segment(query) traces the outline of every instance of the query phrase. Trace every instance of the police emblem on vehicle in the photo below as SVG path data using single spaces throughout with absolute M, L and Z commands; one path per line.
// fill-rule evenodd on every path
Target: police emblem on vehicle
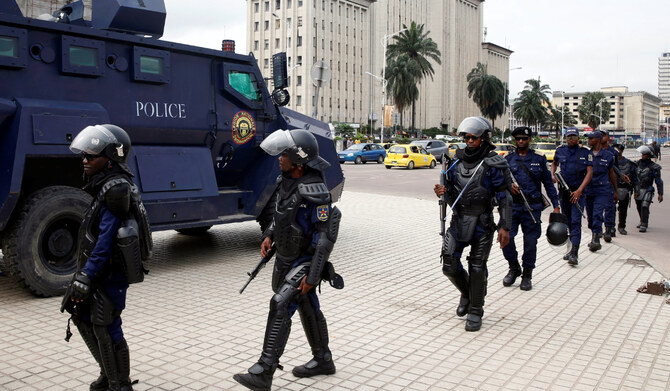
M 322 221 L 326 221 L 328 220 L 329 212 L 329 206 L 327 205 L 320 205 L 322 206 L 318 206 L 316 211 L 318 220 Z
M 232 122 L 232 131 L 233 141 L 237 144 L 243 144 L 247 142 L 254 136 L 256 131 L 255 122 L 252 116 L 248 112 L 242 111 L 238 111 L 235 115 Z

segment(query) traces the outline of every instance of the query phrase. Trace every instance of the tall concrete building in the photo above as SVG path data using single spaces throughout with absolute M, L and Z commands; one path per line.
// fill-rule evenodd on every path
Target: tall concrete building
M 318 118 L 327 122 L 334 121 L 356 123 L 366 123 L 369 110 L 366 98 L 370 95 L 368 79 L 364 72 L 371 69 L 370 56 L 370 6 L 375 0 L 247 0 L 247 21 L 248 25 L 247 42 L 248 48 L 256 57 L 264 76 L 269 77 L 271 58 L 276 52 L 286 51 L 289 61 L 289 69 L 291 102 L 288 107 L 311 116 L 316 103 Z M 310 76 L 312 65 L 322 60 L 331 70 L 331 79 L 319 91 L 318 103 L 314 101 L 316 91 Z
M 380 129 L 382 114 L 382 84 L 380 80 L 385 62 L 383 42 L 392 42 L 395 34 L 413 22 L 425 25 L 424 32 L 430 31 L 429 37 L 435 41 L 441 53 L 442 64 L 433 64 L 435 74 L 432 78 L 424 79 L 419 87 L 420 96 L 416 104 L 416 128 L 440 127 L 453 130 L 466 116 L 479 115 L 480 111 L 468 96 L 466 76 L 479 61 L 488 65 L 488 71 L 507 83 L 511 50 L 484 41 L 483 0 L 247 0 L 248 12 L 247 48 L 256 56 L 264 76 L 270 77 L 271 54 L 286 50 L 290 60 L 291 93 L 292 99 L 289 107 L 308 115 L 312 113 L 315 90 L 310 77 L 311 66 L 318 61 L 324 61 L 332 71 L 331 81 L 321 89 L 317 106 L 319 119 L 330 122 L 366 123 L 372 119 L 374 128 Z M 405 110 L 402 127 L 409 127 L 411 119 L 411 107 Z M 385 104 L 392 104 L 391 98 L 386 95 Z
M 666 52 L 661 55 L 658 60 L 658 96 L 662 101 L 663 105 L 670 105 L 670 52 Z
M 615 136 L 650 137 L 655 137 L 658 131 L 661 99 L 644 91 L 632 92 L 626 87 L 607 87 L 601 89 L 610 105 L 610 113 L 602 113 L 603 121 L 602 128 L 611 131 Z M 580 121 L 577 108 L 581 105 L 585 92 L 579 92 L 561 93 L 561 91 L 554 91 L 552 95 L 552 105 L 556 107 L 563 107 L 571 112 L 578 121 L 576 126 L 581 130 L 589 125 Z

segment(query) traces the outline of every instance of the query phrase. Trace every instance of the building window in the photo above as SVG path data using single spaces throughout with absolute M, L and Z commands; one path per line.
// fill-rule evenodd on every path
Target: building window
M 302 96 L 298 95 L 296 98 L 296 106 L 301 106 L 302 104 Z
M 302 64 L 302 56 L 297 56 L 297 64 Z
M 297 39 L 297 45 L 295 46 L 300 47 L 302 46 L 302 36 L 298 36 Z
M 275 29 L 279 29 L 281 26 L 281 21 L 279 19 L 275 19 Z
M 292 6 L 292 0 L 287 0 L 287 7 L 289 10 Z
M 264 9 L 265 11 L 269 11 L 269 3 L 267 0 L 264 4 Z
M 259 50 L 259 42 L 260 41 L 256 40 L 254 42 L 254 50 L 257 51 Z
M 276 39 L 275 40 L 275 47 L 277 50 L 280 46 L 280 39 L 278 38 Z
M 302 16 L 299 16 L 298 19 L 298 23 L 297 21 L 298 27 L 302 27 L 303 25 L 303 20 Z
M 303 85 L 302 84 L 302 76 L 297 76 L 297 81 L 296 85 L 299 86 Z
M 266 32 L 269 28 L 269 21 L 266 20 L 264 23 L 264 30 L 266 30 Z
M 275 9 L 278 10 L 281 8 L 281 0 L 276 0 L 275 3 Z
M 255 22 L 254 25 L 254 31 L 257 32 L 259 31 L 259 22 Z
M 254 12 L 257 13 L 259 12 L 259 3 L 255 3 L 254 6 Z
M 267 39 L 265 40 L 264 41 L 264 49 L 267 49 L 265 50 L 269 49 L 269 40 Z
M 298 0 L 298 7 L 302 7 L 303 5 L 303 0 Z
M 269 59 L 264 59 L 264 68 L 267 69 L 269 65 Z

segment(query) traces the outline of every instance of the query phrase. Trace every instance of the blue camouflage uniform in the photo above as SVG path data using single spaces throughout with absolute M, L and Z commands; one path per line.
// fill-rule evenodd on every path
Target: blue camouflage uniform
M 599 151 L 597 155 L 590 153 L 593 157 L 593 176 L 590 182 L 585 189 L 588 226 L 594 234 L 601 234 L 603 230 L 604 216 L 605 211 L 608 205 L 612 204 L 614 193 L 614 189 L 609 177 L 609 169 L 614 168 L 614 156 L 608 151 L 603 149 Z
M 518 261 L 518 254 L 514 240 L 520 225 L 523 232 L 523 246 L 522 265 L 524 269 L 533 269 L 536 263 L 537 241 L 541 235 L 541 214 L 543 207 L 541 188 L 541 182 L 555 209 L 559 207 L 559 201 L 557 192 L 553 184 L 551 173 L 548 169 L 546 157 L 538 154 L 531 149 L 522 157 L 514 151 L 506 156 L 511 172 L 527 199 L 536 222 L 535 224 L 528 210 L 525 206 L 521 195 L 513 195 L 513 210 L 509 244 L 502 249 L 505 258 L 509 261 Z M 527 172 L 521 165 L 526 166 Z
M 592 156 L 590 152 L 587 148 L 577 145 L 573 147 L 562 145 L 557 148 L 554 159 L 560 168 L 560 171 L 571 191 L 577 190 L 581 185 L 587 173 L 587 167 L 592 166 Z M 560 195 L 561 211 L 570 219 L 570 239 L 573 246 L 579 246 L 581 239 L 581 222 L 582 216 L 578 208 L 571 203 L 569 192 L 562 192 Z M 578 202 L 582 209 L 585 207 L 585 197 L 582 196 Z

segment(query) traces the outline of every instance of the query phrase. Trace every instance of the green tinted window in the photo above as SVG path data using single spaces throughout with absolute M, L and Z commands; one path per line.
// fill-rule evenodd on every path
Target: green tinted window
M 93 48 L 70 45 L 70 65 L 74 66 L 97 67 L 98 65 L 98 53 L 97 49 Z
M 229 82 L 230 86 L 243 95 L 248 99 L 254 101 L 260 101 L 261 96 L 257 85 L 256 80 L 253 74 L 236 71 L 229 71 Z
M 14 37 L 0 36 L 0 56 L 5 57 L 18 57 L 18 38 Z
M 164 62 L 163 58 L 157 57 L 144 56 L 140 56 L 140 67 L 142 73 L 147 73 L 157 75 L 164 75 Z

